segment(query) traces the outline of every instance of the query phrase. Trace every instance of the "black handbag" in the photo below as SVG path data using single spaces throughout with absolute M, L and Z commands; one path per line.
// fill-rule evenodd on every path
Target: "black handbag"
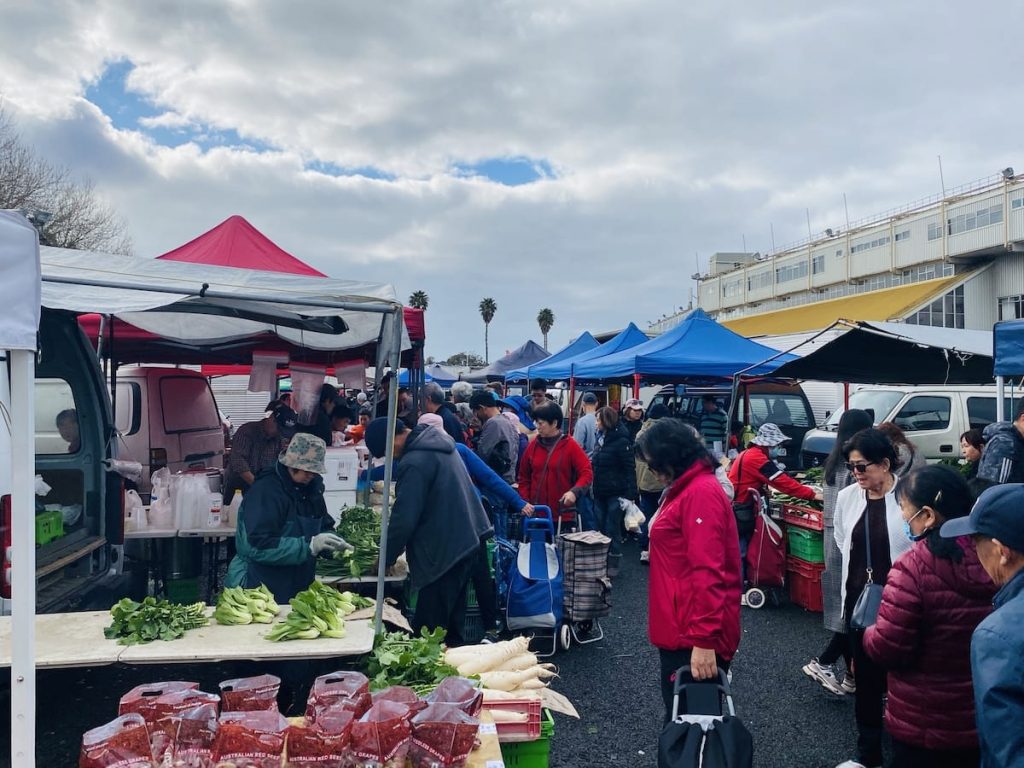
M 850 628 L 862 631 L 876 623 L 884 589 L 884 585 L 874 583 L 871 553 L 869 509 L 865 508 L 864 523 L 866 550 L 866 567 L 867 581 L 853 608 L 850 619 Z

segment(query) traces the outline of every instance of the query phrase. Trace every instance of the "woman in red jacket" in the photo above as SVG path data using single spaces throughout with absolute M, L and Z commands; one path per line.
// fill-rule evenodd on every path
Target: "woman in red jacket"
M 982 568 L 971 538 L 943 539 L 937 534 L 944 521 L 968 515 L 974 498 L 962 474 L 943 466 L 931 465 L 912 471 L 898 486 L 906 534 L 916 544 L 893 564 L 888 576 L 876 624 L 865 632 L 863 643 L 868 656 L 888 671 L 888 701 L 884 722 L 893 742 L 894 764 L 901 768 L 977 766 L 980 761 L 970 663 L 971 636 L 976 626 L 988 615 L 996 588 Z
M 661 419 L 638 435 L 636 452 L 667 486 L 660 510 L 651 522 L 649 533 L 649 640 L 659 649 L 661 689 L 666 709 L 666 722 L 671 715 L 673 685 L 677 668 L 689 665 L 695 680 L 715 678 L 720 667 L 726 671 L 739 645 L 741 578 L 737 530 L 731 504 L 715 475 L 715 464 L 699 435 L 678 419 Z
M 537 430 L 537 437 L 530 442 L 519 462 L 518 491 L 520 496 L 533 505 L 542 505 L 550 508 L 557 521 L 568 523 L 574 519 L 574 508 L 581 493 L 592 485 L 593 474 L 590 462 L 582 448 L 573 438 L 562 434 L 562 411 L 557 404 L 549 401 L 534 407 L 532 414 Z

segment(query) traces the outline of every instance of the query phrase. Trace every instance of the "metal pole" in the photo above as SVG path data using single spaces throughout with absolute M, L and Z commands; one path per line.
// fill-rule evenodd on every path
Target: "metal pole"
M 382 505 L 380 554 L 379 558 L 374 629 L 375 636 L 382 634 L 382 617 L 384 600 L 387 554 L 387 541 L 390 513 L 390 496 L 393 473 L 395 431 L 397 422 L 398 396 L 397 376 L 400 363 L 403 315 L 400 307 L 395 311 L 390 367 L 393 374 L 392 385 L 389 389 L 387 421 L 388 429 L 385 456 L 384 483 Z
M 34 518 L 34 419 L 34 352 L 30 350 L 11 350 L 10 354 L 11 366 L 11 409 L 12 543 L 11 712 L 11 765 L 28 768 L 35 767 L 36 703 L 35 646 L 36 580 L 36 558 L 34 525 L 29 524 Z
M 1006 419 L 1005 406 L 1005 380 L 1003 376 L 996 376 L 997 393 L 996 416 L 996 422 L 1001 422 Z

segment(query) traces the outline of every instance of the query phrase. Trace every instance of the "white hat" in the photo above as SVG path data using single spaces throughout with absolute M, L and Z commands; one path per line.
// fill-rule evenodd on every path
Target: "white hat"
M 751 441 L 755 445 L 770 447 L 776 446 L 791 439 L 781 432 L 778 426 L 772 423 L 765 423 L 759 429 L 756 435 Z

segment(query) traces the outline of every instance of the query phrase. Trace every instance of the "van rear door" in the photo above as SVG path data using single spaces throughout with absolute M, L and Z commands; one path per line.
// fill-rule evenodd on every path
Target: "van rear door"
M 150 400 L 155 400 L 158 410 L 151 422 L 151 439 L 155 444 L 160 425 L 168 443 L 168 464 L 172 474 L 182 470 L 223 466 L 224 450 L 224 437 L 216 402 L 208 382 L 204 377 L 196 375 L 172 375 L 160 376 L 156 393 L 150 392 Z M 158 417 L 160 422 L 152 423 Z

